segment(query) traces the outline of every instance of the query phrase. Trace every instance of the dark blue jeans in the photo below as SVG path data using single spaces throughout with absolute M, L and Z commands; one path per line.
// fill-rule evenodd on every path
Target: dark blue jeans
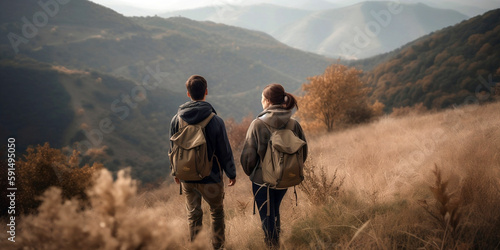
M 273 189 L 269 189 L 269 217 L 268 214 L 268 204 L 264 202 L 268 201 L 268 188 L 259 186 L 254 183 L 252 183 L 253 192 L 261 220 L 263 229 L 265 234 L 265 241 L 268 246 L 279 246 L 280 222 L 280 215 L 279 210 L 280 204 L 283 198 L 287 191 L 287 189 L 279 190 Z

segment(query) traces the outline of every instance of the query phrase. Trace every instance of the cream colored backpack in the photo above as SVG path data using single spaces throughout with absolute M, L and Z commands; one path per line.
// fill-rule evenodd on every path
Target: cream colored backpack
M 212 168 L 212 157 L 209 157 L 207 151 L 207 144 L 205 136 L 205 128 L 215 114 L 211 113 L 208 117 L 198 124 L 188 124 L 179 117 L 179 128 L 178 132 L 171 136 L 170 140 L 173 146 L 169 154 L 169 157 L 171 165 L 171 174 L 181 180 L 188 181 L 198 181 L 210 175 Z
M 295 135 L 293 131 L 295 120 L 290 119 L 284 129 L 276 129 L 264 123 L 271 133 L 271 136 L 268 144 L 266 153 L 261 162 L 262 173 L 264 182 L 275 188 L 286 188 L 300 184 L 304 178 L 303 173 L 304 164 L 303 161 L 303 148 L 306 144 L 306 142 Z

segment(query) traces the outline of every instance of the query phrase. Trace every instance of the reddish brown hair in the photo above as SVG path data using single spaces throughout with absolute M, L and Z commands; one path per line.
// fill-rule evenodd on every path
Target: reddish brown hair
M 298 107 L 296 99 L 292 94 L 285 92 L 285 91 L 282 85 L 275 83 L 267 85 L 264 89 L 262 93 L 265 98 L 270 101 L 272 105 L 276 105 L 283 104 L 285 109 L 289 110 L 294 108 L 294 107 L 298 109 Z

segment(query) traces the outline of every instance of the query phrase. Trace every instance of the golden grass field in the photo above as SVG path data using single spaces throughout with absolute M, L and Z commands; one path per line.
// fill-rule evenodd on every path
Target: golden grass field
M 308 196 L 303 188 L 298 188 L 298 207 L 292 190 L 289 190 L 282 204 L 282 249 L 499 249 L 500 243 L 500 102 L 486 105 L 475 105 L 438 112 L 394 118 L 387 116 L 371 123 L 328 134 L 308 137 L 310 157 L 306 166 L 314 169 L 314 175 L 309 171 L 304 183 L 308 188 Z M 206 249 L 211 246 L 208 235 L 209 213 L 205 205 L 205 229 L 195 242 L 189 243 L 184 197 L 179 195 L 179 187 L 168 180 L 157 189 L 137 193 L 136 185 L 123 171 L 115 182 L 108 171 L 104 171 L 89 192 L 91 204 L 82 209 L 77 201 L 62 201 L 56 188 L 47 193 L 38 214 L 24 217 L 17 230 L 16 244 L 6 241 L 7 235 L 3 231 L 0 243 L 8 249 Z M 225 200 L 227 249 L 265 249 L 258 215 L 253 215 L 251 184 L 238 164 L 238 179 L 235 187 L 226 188 Z

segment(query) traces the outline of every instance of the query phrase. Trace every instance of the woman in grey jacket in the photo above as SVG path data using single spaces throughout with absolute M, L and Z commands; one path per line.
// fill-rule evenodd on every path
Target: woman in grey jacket
M 284 128 L 290 120 L 294 123 L 292 131 L 302 140 L 306 141 L 303 131 L 299 123 L 291 117 L 293 108 L 298 108 L 296 99 L 293 95 L 286 93 L 283 87 L 279 84 L 270 84 L 264 88 L 261 102 L 264 109 L 252 123 L 248 129 L 241 157 L 241 162 L 244 172 L 249 176 L 252 183 L 252 187 L 262 223 L 262 227 L 264 231 L 266 244 L 272 248 L 279 247 L 280 222 L 279 207 L 287 189 L 262 188 L 265 184 L 262 177 L 261 160 L 264 158 L 271 133 L 267 126 L 279 129 Z M 307 157 L 307 144 L 303 148 L 303 162 Z M 264 203 L 269 201 L 269 205 Z

